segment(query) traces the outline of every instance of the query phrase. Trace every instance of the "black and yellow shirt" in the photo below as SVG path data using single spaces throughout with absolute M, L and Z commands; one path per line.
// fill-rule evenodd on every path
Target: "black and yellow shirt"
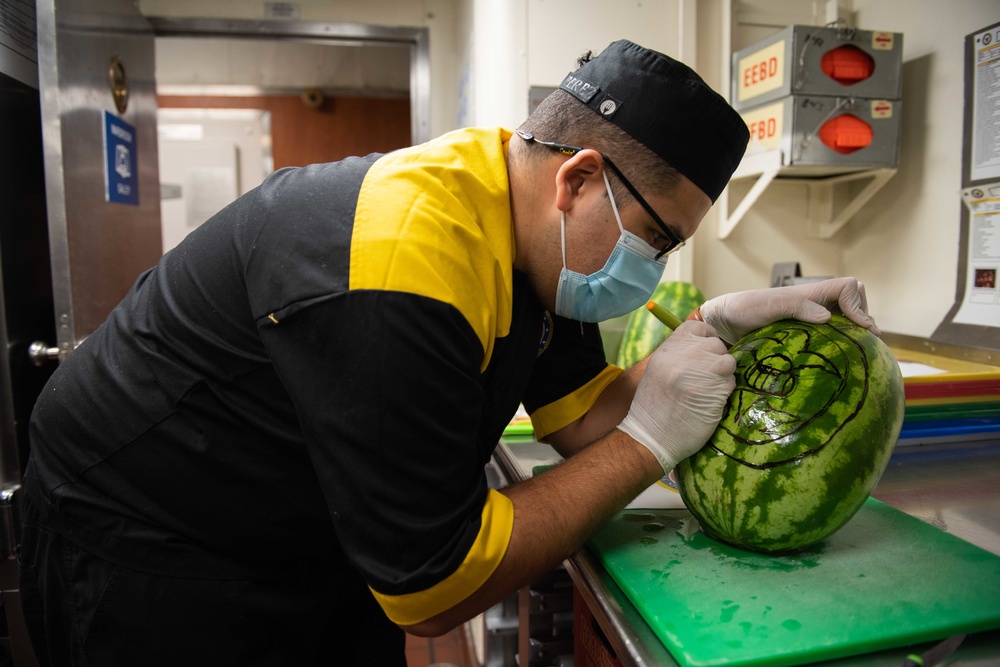
M 506 163 L 507 131 L 470 128 L 411 149 L 278 172 L 200 227 L 142 276 L 105 323 L 61 365 L 38 401 L 32 423 L 31 470 L 53 527 L 107 558 L 153 572 L 195 577 L 303 576 L 335 559 L 346 559 L 361 572 L 392 621 L 417 623 L 450 607 L 484 583 L 504 556 L 513 524 L 513 507 L 503 495 L 488 488 L 483 468 L 519 402 L 525 403 L 540 438 L 581 417 L 620 370 L 605 363 L 597 327 L 547 315 L 514 265 L 514 252 Z

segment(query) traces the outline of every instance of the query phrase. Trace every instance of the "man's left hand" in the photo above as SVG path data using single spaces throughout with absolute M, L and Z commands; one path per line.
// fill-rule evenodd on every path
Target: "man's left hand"
M 712 326 L 725 342 L 734 343 L 750 332 L 778 320 L 791 318 L 810 323 L 824 323 L 831 317 L 830 307 L 837 307 L 848 318 L 878 336 L 881 332 L 869 314 L 864 285 L 854 278 L 844 277 L 806 284 L 733 293 L 711 299 L 701 306 L 700 310 L 703 320 Z

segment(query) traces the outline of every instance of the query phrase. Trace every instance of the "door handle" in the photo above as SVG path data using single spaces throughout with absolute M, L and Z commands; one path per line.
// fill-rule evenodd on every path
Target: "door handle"
M 51 347 L 43 341 L 35 341 L 29 345 L 28 351 L 28 355 L 34 365 L 39 367 L 44 365 L 47 361 L 59 360 L 60 348 L 56 347 Z

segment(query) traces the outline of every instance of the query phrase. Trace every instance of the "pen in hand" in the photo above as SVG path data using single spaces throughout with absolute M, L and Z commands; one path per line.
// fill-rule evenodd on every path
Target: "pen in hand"
M 645 307 L 659 320 L 672 331 L 677 329 L 682 323 L 680 319 L 665 308 L 650 300 Z

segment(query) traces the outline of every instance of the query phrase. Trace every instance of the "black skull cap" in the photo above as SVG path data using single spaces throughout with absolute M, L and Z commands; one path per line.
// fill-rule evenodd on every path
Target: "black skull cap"
M 741 161 L 749 139 L 749 131 L 741 116 L 690 67 L 670 57 L 626 40 L 618 40 L 565 77 L 559 87 L 647 147 L 690 180 L 715 202 Z

